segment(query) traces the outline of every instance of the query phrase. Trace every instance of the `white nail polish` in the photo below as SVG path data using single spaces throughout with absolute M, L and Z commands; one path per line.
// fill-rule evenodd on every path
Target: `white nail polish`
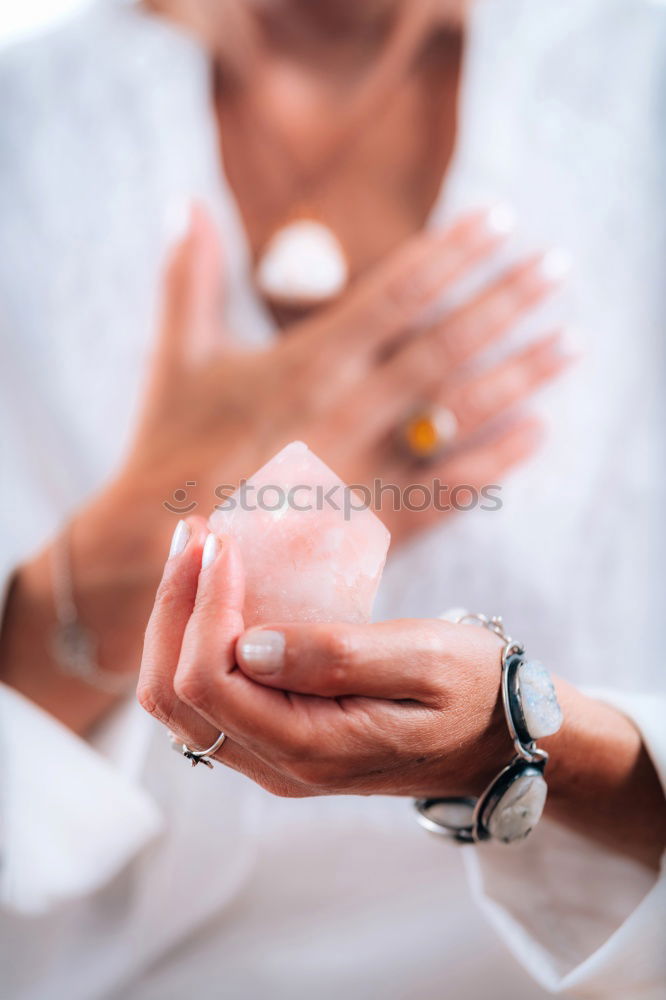
M 164 220 L 164 228 L 166 240 L 168 245 L 179 243 L 184 239 L 189 230 L 191 221 L 192 211 L 192 200 L 189 198 L 180 198 L 172 200 L 167 207 Z
M 515 213 L 509 204 L 499 203 L 488 210 L 485 217 L 484 222 L 486 228 L 489 233 L 496 236 L 506 236 L 514 230 L 516 223 L 516 218 Z
M 571 256 L 565 251 L 559 248 L 553 248 L 545 253 L 539 262 L 538 266 L 542 277 L 550 283 L 558 283 L 564 279 L 571 269 L 572 263 Z
M 184 550 L 190 538 L 190 527 L 184 520 L 180 520 L 177 525 L 172 538 L 168 559 L 181 554 Z
M 202 554 L 202 561 L 201 566 L 202 570 L 207 568 L 215 559 L 218 551 L 218 540 L 215 534 L 209 533 L 205 542 Z
M 283 633 L 267 629 L 253 629 L 238 641 L 238 655 L 242 664 L 247 665 L 254 674 L 267 674 L 274 673 L 282 667 L 284 659 L 285 638 Z

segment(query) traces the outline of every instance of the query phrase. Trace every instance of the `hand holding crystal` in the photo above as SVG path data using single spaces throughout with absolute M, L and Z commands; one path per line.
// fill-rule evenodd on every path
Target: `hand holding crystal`
M 242 525 L 227 524 L 229 533 L 221 537 L 209 531 L 201 518 L 190 518 L 177 529 L 146 634 L 138 692 L 142 706 L 170 729 L 195 764 L 202 750 L 219 746 L 213 757 L 277 795 L 296 797 L 330 794 L 389 794 L 427 799 L 479 797 L 493 838 L 511 840 L 524 835 L 544 805 L 537 776 L 524 774 L 498 801 L 487 798 L 504 778 L 498 771 L 515 753 L 501 695 L 503 639 L 485 628 L 439 620 L 405 620 L 369 625 L 356 617 L 347 622 L 297 620 L 318 607 L 317 595 L 284 584 L 284 573 L 276 578 L 275 608 L 294 601 L 289 622 L 255 616 L 260 565 L 251 566 L 260 549 L 249 544 Z M 663 792 L 634 724 L 610 706 L 583 694 L 558 677 L 551 680 L 538 664 L 525 660 L 518 673 L 520 713 L 511 717 L 549 754 L 547 808 L 551 818 L 656 867 L 663 845 Z M 368 510 L 357 526 L 364 559 L 374 549 L 381 570 L 385 541 L 368 527 Z M 627 794 L 639 791 L 648 823 L 636 824 L 625 807 Z M 317 567 L 302 560 L 287 570 L 314 585 Z M 336 607 L 357 614 L 348 598 Z M 363 603 L 373 595 L 361 586 Z M 261 622 L 246 630 L 246 620 Z M 530 791 L 529 810 L 522 793 Z
M 220 730 L 228 735 L 218 758 L 274 793 L 289 796 L 346 793 L 422 796 L 480 791 L 511 747 L 499 700 L 501 641 L 485 630 L 438 620 L 405 620 L 377 624 L 293 623 L 243 630 L 243 567 L 234 538 L 209 536 L 202 568 L 202 554 L 206 533 L 202 520 L 190 517 L 186 546 L 168 560 L 147 631 L 138 695 L 142 705 L 190 747 L 210 747 Z

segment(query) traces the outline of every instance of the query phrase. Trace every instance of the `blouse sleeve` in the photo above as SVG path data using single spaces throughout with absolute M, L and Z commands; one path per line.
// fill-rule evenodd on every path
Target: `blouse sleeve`
M 491 844 L 465 849 L 465 860 L 472 891 L 480 908 L 521 963 L 541 985 L 552 992 L 602 1000 L 661 1000 L 666 994 L 666 950 L 662 944 L 666 920 L 666 877 L 663 860 L 659 874 L 545 818 L 530 837 L 518 845 Z M 593 696 L 612 704 L 630 718 L 640 730 L 663 787 L 666 783 L 666 699 L 613 692 L 590 692 Z
M 118 711 L 115 721 L 122 726 L 123 740 L 115 743 L 124 751 L 115 760 L 84 740 L 11 688 L 0 683 L 0 906 L 24 914 L 40 914 L 51 910 L 70 899 L 89 894 L 108 881 L 160 832 L 161 818 L 156 805 L 136 781 L 136 760 L 146 751 L 145 725 L 152 721 L 129 702 Z

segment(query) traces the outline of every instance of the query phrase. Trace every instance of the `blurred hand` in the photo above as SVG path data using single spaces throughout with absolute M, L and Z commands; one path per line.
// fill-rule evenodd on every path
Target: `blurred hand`
M 535 419 L 523 417 L 480 440 L 477 436 L 567 366 L 559 334 L 549 334 L 494 366 L 471 373 L 469 365 L 551 292 L 554 283 L 541 256 L 521 263 L 436 324 L 424 325 L 424 315 L 448 287 L 493 254 L 503 237 L 492 229 L 493 213 L 470 214 L 444 233 L 421 233 L 355 285 L 345 298 L 292 328 L 267 350 L 243 350 L 222 327 L 222 264 L 215 230 L 201 207 L 193 210 L 188 235 L 173 249 L 166 270 L 161 325 L 143 415 L 129 459 L 119 477 L 130 494 L 139 492 L 159 502 L 189 481 L 196 481 L 206 513 L 216 502 L 215 487 L 233 484 L 250 474 L 291 439 L 302 439 L 349 483 L 370 485 L 377 479 L 404 488 L 412 483 L 480 486 L 496 482 L 513 465 L 529 456 L 537 444 L 540 429 Z M 412 462 L 396 444 L 396 430 L 415 407 L 431 403 L 444 405 L 454 413 L 460 426 L 455 452 L 425 466 Z M 442 514 L 432 508 L 422 512 L 382 510 L 381 515 L 398 540 Z
M 194 208 L 186 236 L 171 252 L 165 274 L 160 326 L 140 423 L 127 459 L 117 476 L 73 517 L 69 533 L 71 571 L 80 618 L 97 638 L 97 659 L 102 668 L 133 671 L 174 518 L 170 510 L 188 511 L 195 500 L 206 515 L 218 500 L 217 486 L 235 486 L 292 439 L 304 439 L 347 483 L 372 485 L 377 481 L 403 489 L 420 483 L 434 492 L 434 482 L 478 488 L 500 482 L 504 472 L 535 450 L 540 429 L 535 419 L 522 416 L 500 430 L 495 424 L 567 365 L 557 334 L 549 334 L 495 366 L 468 366 L 551 291 L 554 284 L 542 257 L 520 263 L 439 322 L 427 324 L 423 318 L 448 287 L 492 255 L 502 240 L 496 216 L 479 213 L 464 218 L 446 232 L 419 234 L 354 286 L 343 299 L 293 327 L 266 350 L 244 351 L 223 328 L 222 264 L 215 230 L 202 209 Z M 53 626 L 52 553 L 49 545 L 18 570 L 3 623 L 4 679 L 80 733 L 106 712 L 114 698 L 59 674 L 46 651 Z M 461 430 L 454 450 L 426 466 L 414 463 L 396 441 L 396 430 L 416 406 L 440 403 L 454 412 Z M 391 496 L 379 512 L 397 541 L 445 514 L 433 504 L 422 511 L 393 509 Z

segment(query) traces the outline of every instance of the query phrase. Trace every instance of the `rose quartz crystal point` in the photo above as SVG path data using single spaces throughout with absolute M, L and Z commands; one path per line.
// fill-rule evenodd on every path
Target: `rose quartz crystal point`
M 208 524 L 218 535 L 231 534 L 239 545 L 246 573 L 245 626 L 271 622 L 316 622 L 341 621 L 360 623 L 368 622 L 391 538 L 385 526 L 354 492 L 302 442 L 294 442 L 285 447 L 214 511 Z

